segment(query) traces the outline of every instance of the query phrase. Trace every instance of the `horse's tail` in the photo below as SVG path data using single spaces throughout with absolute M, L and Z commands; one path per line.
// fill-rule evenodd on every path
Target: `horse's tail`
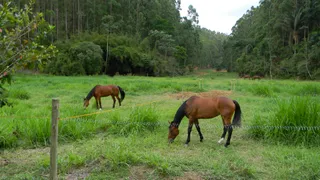
M 181 106 L 180 106 L 176 112 L 176 114 L 175 114 L 173 122 L 178 124 L 179 125 L 183 117 L 186 116 L 186 111 L 185 111 L 187 104 L 186 105 L 187 100 L 183 102 Z
M 232 123 L 234 127 L 235 126 L 241 127 L 241 109 L 239 103 L 235 100 L 233 100 L 233 101 L 235 105 L 235 111 L 233 121 Z
M 120 92 L 121 96 L 121 101 L 120 99 L 121 103 L 123 101 L 125 97 L 125 93 L 123 89 L 119 86 L 117 86 Z

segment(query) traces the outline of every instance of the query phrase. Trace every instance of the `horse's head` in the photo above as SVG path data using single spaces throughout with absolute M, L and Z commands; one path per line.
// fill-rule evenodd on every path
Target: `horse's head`
M 89 100 L 85 98 L 84 97 L 84 102 L 83 107 L 86 108 L 89 106 Z
M 171 124 L 169 121 L 170 126 L 169 124 L 169 130 L 168 139 L 169 143 L 172 143 L 176 137 L 176 135 L 177 137 L 179 133 L 178 124 L 176 123 L 171 122 Z

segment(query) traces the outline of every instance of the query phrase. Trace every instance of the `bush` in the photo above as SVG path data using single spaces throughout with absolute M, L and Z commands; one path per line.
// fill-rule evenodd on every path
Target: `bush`
M 102 60 L 102 49 L 97 45 L 91 42 L 82 42 L 74 44 L 71 48 L 68 42 L 64 47 L 61 42 L 58 47 L 66 48 L 70 48 L 67 50 L 63 49 L 61 53 L 53 60 L 46 66 L 45 72 L 58 75 L 92 75 L 100 73 L 103 65 Z
M 77 61 L 72 61 L 67 53 L 60 53 L 56 58 L 56 59 L 51 61 L 46 67 L 45 72 L 57 75 L 64 75 L 68 76 L 75 75 L 83 75 L 85 74 L 85 70 L 82 65 L 81 62 Z
M 102 49 L 97 45 L 91 42 L 82 42 L 75 44 L 70 50 L 70 58 L 71 58 L 73 62 L 78 62 L 81 64 L 85 71 L 87 75 L 91 75 L 100 73 L 102 68 Z

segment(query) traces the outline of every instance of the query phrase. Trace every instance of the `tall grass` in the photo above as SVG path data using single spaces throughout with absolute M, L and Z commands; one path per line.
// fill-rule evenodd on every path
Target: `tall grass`
M 315 84 L 306 84 L 308 85 L 303 85 L 299 87 L 294 91 L 293 92 L 294 95 L 304 95 L 315 96 L 320 95 L 320 86 Z
M 273 96 L 274 93 L 272 89 L 269 85 L 263 84 L 259 84 L 252 86 L 250 89 L 251 92 L 255 95 L 269 97 Z
M 8 148 L 15 147 L 17 145 L 18 139 L 16 135 L 14 134 L 15 124 L 12 123 L 12 119 L 11 121 L 5 121 L 1 122 L 0 129 L 0 149 L 4 148 Z
M 259 138 L 264 138 L 275 141 L 285 144 L 298 145 L 320 145 L 320 106 L 316 99 L 306 96 L 302 97 L 293 97 L 288 100 L 280 99 L 277 102 L 276 107 L 276 111 L 272 114 L 270 116 L 268 120 L 263 120 L 259 119 L 255 121 L 251 124 L 252 130 L 248 131 L 252 136 Z
M 126 136 L 133 134 L 137 134 L 141 133 L 145 131 L 154 131 L 159 125 L 159 120 L 158 118 L 159 116 L 154 105 L 151 105 L 147 107 L 146 106 L 140 107 L 133 107 L 130 112 L 129 116 L 123 117 L 121 117 L 119 113 L 116 113 L 110 116 L 111 124 L 112 125 L 111 130 L 112 132 Z
M 22 100 L 26 100 L 30 99 L 30 95 L 27 91 L 23 90 L 12 90 L 14 91 L 10 91 L 10 96 L 14 98 Z

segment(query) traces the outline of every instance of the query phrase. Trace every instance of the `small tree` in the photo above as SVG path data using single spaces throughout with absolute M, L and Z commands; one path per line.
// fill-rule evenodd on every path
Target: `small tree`
M 72 61 L 81 64 L 84 69 L 86 74 L 88 75 L 92 75 L 100 73 L 102 69 L 102 50 L 99 45 L 97 45 L 92 42 L 88 42 L 84 41 L 86 42 L 82 42 L 75 44 L 70 50 L 70 57 Z
M 55 28 L 44 21 L 42 13 L 33 13 L 31 8 L 35 0 L 31 0 L 30 3 L 25 5 L 24 9 L 18 10 L 16 7 L 12 6 L 10 2 L 2 4 L 0 4 L 0 81 L 0 107 L 7 104 L 6 96 L 6 92 L 3 86 L 6 83 L 10 83 L 11 74 L 12 74 L 18 69 L 30 66 L 41 69 L 44 61 L 53 57 L 56 52 L 55 46 L 41 43 L 46 39 L 48 34 Z

